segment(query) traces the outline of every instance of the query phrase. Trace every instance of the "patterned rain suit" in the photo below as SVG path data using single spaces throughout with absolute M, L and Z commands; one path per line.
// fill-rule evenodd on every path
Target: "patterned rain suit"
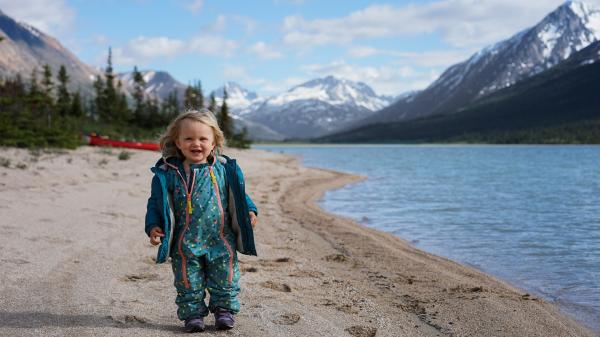
M 191 165 L 189 175 L 185 173 L 182 161 L 176 158 L 161 161 L 152 169 L 155 174 L 146 217 L 146 234 L 155 226 L 161 227 L 165 233 L 156 262 L 164 262 L 167 252 L 171 259 L 177 296 L 178 316 L 181 320 L 195 316 L 206 316 L 220 306 L 235 313 L 239 312 L 240 306 L 237 296 L 240 290 L 239 283 L 239 270 L 236 249 L 248 254 L 256 255 L 251 227 L 248 216 L 249 211 L 257 212 L 256 207 L 244 191 L 243 175 L 234 160 L 224 157 L 221 161 L 215 160 L 211 163 Z M 206 290 L 210 295 L 208 308 L 204 302 Z M 172 212 L 172 217 L 164 215 Z

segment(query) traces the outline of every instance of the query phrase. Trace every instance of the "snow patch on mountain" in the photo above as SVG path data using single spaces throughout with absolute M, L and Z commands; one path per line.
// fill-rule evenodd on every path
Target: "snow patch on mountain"
M 288 91 L 265 100 L 256 111 L 249 114 L 248 118 L 256 122 L 263 123 L 272 129 L 289 137 L 296 138 L 307 138 L 319 136 L 339 129 L 355 121 L 371 115 L 376 111 L 390 104 L 394 98 L 383 96 L 379 96 L 367 85 L 329 76 L 324 78 L 315 79 L 292 88 Z

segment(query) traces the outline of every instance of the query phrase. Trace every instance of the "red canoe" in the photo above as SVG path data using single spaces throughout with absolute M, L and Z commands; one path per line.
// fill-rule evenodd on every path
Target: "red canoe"
M 89 135 L 86 137 L 89 145 L 100 146 L 105 146 L 123 148 L 140 149 L 144 150 L 159 151 L 159 145 L 155 143 L 130 142 L 126 141 L 121 141 L 111 140 L 107 138 L 96 135 Z

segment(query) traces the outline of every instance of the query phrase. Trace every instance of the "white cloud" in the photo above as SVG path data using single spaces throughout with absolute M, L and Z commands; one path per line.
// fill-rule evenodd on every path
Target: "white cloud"
M 265 59 L 277 59 L 283 57 L 283 55 L 280 51 L 276 50 L 274 47 L 268 45 L 264 42 L 263 41 L 259 41 L 254 44 L 248 48 L 249 51 L 254 54 L 258 55 L 260 58 Z
M 112 48 L 112 64 L 122 66 L 130 66 L 139 65 L 143 64 L 142 60 L 134 55 L 130 52 L 117 47 L 118 48 Z M 106 50 L 98 59 L 96 63 L 101 67 L 105 67 L 107 63 L 108 52 Z
M 415 68 L 407 66 L 384 65 L 375 67 L 373 66 L 361 66 L 354 64 L 349 64 L 343 60 L 339 60 L 326 64 L 314 64 L 302 66 L 302 69 L 311 77 L 317 76 L 322 77 L 330 75 L 358 82 L 363 82 L 371 86 L 378 94 L 397 95 L 403 92 L 422 89 L 435 80 L 440 75 L 436 72 L 431 70 L 420 71 Z
M 226 30 L 227 28 L 227 17 L 224 15 L 219 15 L 214 22 L 203 27 L 202 26 L 202 31 L 207 34 L 212 33 L 220 33 Z
M 238 48 L 238 43 L 233 40 L 228 40 L 220 36 L 212 35 L 201 35 L 194 38 L 189 42 L 189 51 L 205 55 L 231 57 Z
M 384 49 L 379 49 L 367 46 L 353 46 L 348 49 L 347 53 L 350 57 L 357 58 L 363 58 L 375 56 L 386 56 L 394 58 L 400 63 L 413 66 L 430 67 L 445 67 L 464 61 L 474 54 L 478 50 L 472 48 L 466 49 L 444 50 L 434 50 L 422 52 L 407 52 Z
M 130 51 L 133 55 L 143 59 L 151 59 L 161 57 L 171 58 L 179 55 L 185 51 L 185 43 L 181 40 L 164 37 L 150 37 L 140 36 L 130 41 L 127 46 L 127 50 Z
M 249 76 L 245 67 L 238 65 L 227 65 L 223 67 L 223 76 L 226 78 L 230 79 L 234 79 L 238 81 L 249 78 Z
M 6 14 L 16 20 L 24 22 L 50 35 L 57 35 L 71 28 L 75 15 L 75 11 L 67 4 L 65 0 L 0 0 L 0 9 Z
M 258 24 L 256 21 L 248 17 L 237 15 L 236 15 L 232 17 L 232 18 L 235 23 L 242 26 L 246 35 L 250 35 L 254 33 L 256 31 Z
M 204 4 L 204 0 L 191 0 L 193 1 L 188 1 L 186 5 L 185 6 L 191 13 L 195 14 L 199 12 L 202 8 Z
M 375 48 L 367 46 L 354 46 L 349 48 L 348 52 L 349 56 L 356 58 L 363 58 L 378 55 L 383 53 L 379 50 Z
M 561 4 L 564 0 L 531 1 L 512 0 L 442 0 L 437 2 L 399 7 L 388 5 L 373 5 L 340 18 L 308 20 L 299 15 L 286 17 L 283 22 L 284 35 L 283 40 L 288 45 L 303 48 L 329 44 L 339 45 L 348 44 L 356 40 L 437 33 L 450 45 L 456 47 L 481 47 L 509 37 L 515 33 L 534 24 Z M 600 0 L 594 0 L 588 3 L 600 6 Z M 360 55 L 361 51 L 356 49 L 355 54 Z

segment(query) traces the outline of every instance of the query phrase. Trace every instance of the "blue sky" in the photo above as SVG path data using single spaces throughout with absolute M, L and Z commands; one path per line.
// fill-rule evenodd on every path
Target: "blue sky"
M 0 9 L 14 18 L 28 23 L 55 37 L 83 61 L 97 67 L 105 67 L 108 47 L 112 46 L 114 67 L 118 71 L 130 71 L 136 64 L 139 69 L 166 70 L 184 84 L 200 79 L 205 90 L 212 90 L 228 81 L 234 81 L 261 95 L 277 94 L 310 79 L 331 75 L 368 84 L 379 94 L 397 95 L 410 90 L 423 89 L 440 75 L 448 66 L 464 60 L 481 48 L 509 37 L 519 31 L 535 24 L 564 1 L 558 0 L 454 0 L 416 1 L 267 0 L 247 1 L 172 0 L 0 0 Z M 588 6 L 600 8 L 600 0 L 587 0 Z

